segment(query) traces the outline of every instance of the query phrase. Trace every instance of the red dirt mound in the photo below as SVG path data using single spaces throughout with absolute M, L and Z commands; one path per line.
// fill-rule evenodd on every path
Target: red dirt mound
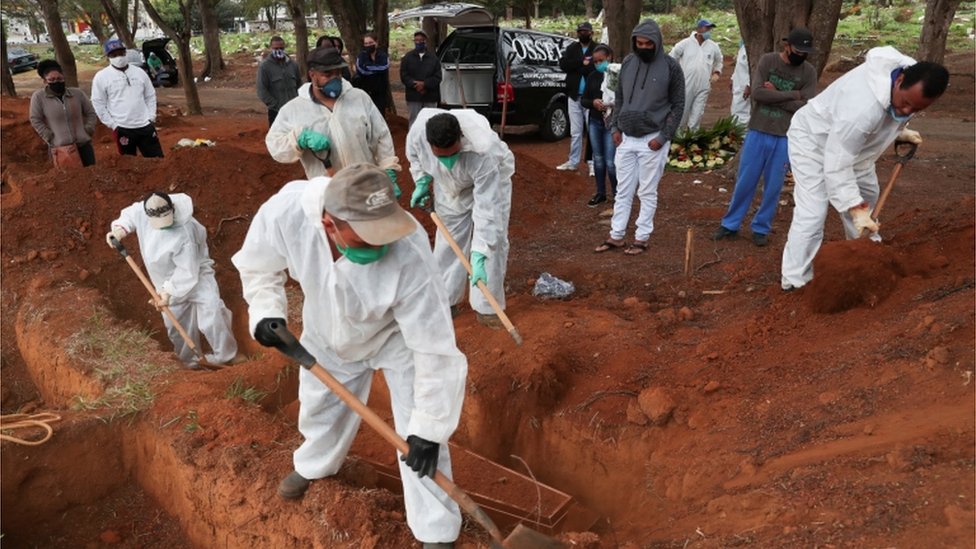
M 863 240 L 839 241 L 824 243 L 814 261 L 815 278 L 803 290 L 804 298 L 813 311 L 819 313 L 836 313 L 860 306 L 874 307 L 894 290 L 898 280 L 905 274 L 893 249 L 864 238 Z

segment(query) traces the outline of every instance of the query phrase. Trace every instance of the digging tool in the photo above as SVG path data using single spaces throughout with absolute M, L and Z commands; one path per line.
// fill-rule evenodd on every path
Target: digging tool
M 504 89 L 503 88 L 504 96 L 502 105 L 502 109 L 500 133 L 500 139 L 504 139 L 507 111 L 507 104 L 511 101 L 511 97 L 509 96 L 511 87 L 511 65 L 516 56 L 516 52 L 513 51 L 508 54 L 506 62 Z
M 322 366 L 315 359 L 283 324 L 272 321 L 269 328 L 281 341 L 278 350 L 304 367 L 333 392 L 371 427 L 402 454 L 407 455 L 410 449 L 406 441 L 376 413 L 370 409 Z M 494 549 L 555 549 L 564 546 L 554 539 L 520 524 L 503 540 L 500 530 L 485 512 L 462 490 L 450 479 L 438 470 L 432 480 L 442 489 L 467 513 L 488 532 L 492 539 L 490 546 Z
M 518 346 L 521 346 L 523 341 L 518 331 L 502 309 L 483 281 L 478 280 L 477 285 L 486 299 Z M 437 214 L 431 211 L 430 215 L 438 229 L 445 238 L 470 276 L 472 275 L 472 268 L 468 260 L 456 241 L 444 225 L 442 221 Z
M 460 67 L 460 49 L 454 48 L 448 51 L 455 53 L 455 69 L 457 81 L 462 108 L 467 109 L 467 107 L 464 90 Z
M 905 164 L 915 155 L 918 146 L 916 143 L 904 142 L 895 142 L 896 165 L 889 180 L 886 184 L 871 215 L 873 219 L 877 222 L 881 211 L 889 196 L 893 188 L 895 182 Z M 899 148 L 903 149 L 907 146 L 907 151 L 903 153 L 899 152 Z M 865 236 L 866 231 L 862 231 L 861 237 Z
M 168 306 L 163 306 L 162 311 L 170 320 L 186 343 L 197 357 L 199 365 L 207 369 L 220 370 L 222 366 L 209 363 L 199 349 L 179 322 L 174 314 Z M 159 300 L 159 296 L 151 282 L 147 278 L 119 240 L 113 236 L 111 239 L 112 244 L 129 265 L 148 291 L 155 302 Z

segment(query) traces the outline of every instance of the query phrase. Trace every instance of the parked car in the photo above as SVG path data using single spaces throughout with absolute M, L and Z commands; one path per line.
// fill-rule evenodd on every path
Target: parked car
M 99 40 L 97 38 L 93 33 L 89 32 L 84 32 L 78 35 L 78 45 L 95 45 L 99 44 Z
M 173 87 L 179 84 L 179 73 L 176 61 L 166 48 L 167 44 L 170 42 L 170 38 L 164 37 L 144 41 L 142 45 L 142 54 L 143 60 L 149 59 L 150 53 L 155 53 L 160 59 L 163 65 L 158 74 L 154 77 L 151 73 L 147 63 L 143 62 L 141 66 L 153 81 L 155 87 Z
M 491 13 L 480 5 L 460 3 L 427 4 L 404 12 L 390 18 L 390 23 L 415 18 L 430 18 L 456 28 L 435 51 L 442 64 L 441 103 L 444 108 L 460 108 L 465 105 L 482 113 L 493 122 L 501 122 L 503 101 L 507 100 L 506 125 L 537 125 L 543 138 L 554 142 L 569 135 L 568 101 L 565 92 L 565 74 L 558 66 L 559 57 L 574 39 L 556 34 L 497 26 Z M 506 66 L 510 66 L 510 84 L 507 90 L 505 76 Z
M 9 48 L 7 51 L 7 60 L 10 73 L 15 74 L 31 70 L 36 69 L 39 60 L 38 56 L 22 48 Z

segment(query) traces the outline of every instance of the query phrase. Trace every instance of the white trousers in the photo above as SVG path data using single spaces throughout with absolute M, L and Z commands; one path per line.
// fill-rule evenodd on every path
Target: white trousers
M 635 138 L 622 133 L 622 143 L 616 148 L 615 161 L 618 182 L 611 223 L 610 239 L 623 240 L 629 222 L 634 195 L 640 200 L 640 208 L 636 223 L 635 240 L 646 241 L 653 231 L 653 220 L 657 205 L 657 191 L 667 160 L 670 143 L 666 141 L 658 151 L 651 150 L 648 143 L 659 134 L 655 133 Z
M 295 471 L 307 479 L 317 479 L 333 475 L 338 471 L 352 444 L 360 423 L 360 417 L 310 372 L 303 367 L 299 374 L 299 393 L 300 407 L 298 427 L 305 440 L 293 455 Z M 343 364 L 334 354 L 316 359 L 340 382 L 363 402 L 367 402 L 374 370 L 382 369 L 390 394 L 395 430 L 404 439 L 409 435 L 406 431 L 413 409 L 414 366 L 412 352 L 407 348 L 399 332 L 394 334 L 376 357 L 363 361 Z M 457 504 L 429 478 L 421 478 L 401 461 L 399 452 L 397 458 L 403 489 L 407 523 L 415 538 L 421 542 L 443 543 L 456 541 L 460 531 L 461 517 Z M 448 444 L 441 444 L 437 468 L 450 479 L 452 474 Z
M 575 166 L 579 164 L 581 159 L 583 147 L 583 139 L 588 112 L 588 109 L 582 106 L 579 100 L 575 100 L 568 98 L 568 110 L 570 126 L 570 150 L 568 162 Z
M 458 304 L 463 300 L 465 291 L 469 291 L 469 302 L 472 309 L 480 314 L 495 314 L 488 301 L 477 287 L 471 286 L 466 270 L 440 231 L 438 230 L 434 245 L 433 254 L 438 267 L 443 276 L 448 294 L 449 303 L 453 306 Z M 505 280 L 509 247 L 507 235 L 510 212 L 510 204 L 498 204 L 496 212 L 499 225 L 504 228 L 502 243 L 497 250 L 487 255 L 485 270 L 488 278 L 486 285 L 501 308 L 505 310 Z M 462 249 L 466 258 L 470 259 L 472 239 L 474 228 L 471 211 L 460 214 L 448 211 L 442 206 L 435 202 L 435 209 L 448 231 Z
M 686 88 L 686 95 L 683 116 L 679 127 L 687 127 L 693 130 L 698 129 L 705 107 L 710 90 L 710 87 L 707 85 L 699 89 L 692 89 Z
M 730 114 L 738 119 L 738 122 L 743 125 L 748 126 L 751 114 L 751 99 L 743 98 L 742 96 L 744 89 L 733 90 Z
M 196 347 L 200 349 L 200 332 L 204 335 L 212 350 L 211 354 L 205 355 L 206 360 L 213 364 L 223 364 L 232 360 L 237 355 L 237 346 L 232 329 L 232 315 L 220 297 L 218 288 L 214 275 L 210 273 L 201 275 L 197 284 L 186 296 L 170 302 L 169 307 L 180 324 L 190 337 Z M 198 359 L 174 326 L 167 315 L 163 314 L 163 320 L 167 330 L 167 334 L 174 347 L 176 353 L 182 362 L 188 365 L 197 363 Z
M 781 270 L 781 288 L 786 289 L 803 287 L 813 279 L 813 261 L 822 243 L 829 202 L 823 171 L 823 156 L 807 154 L 807 151 L 818 151 L 819 147 L 812 143 L 804 143 L 803 138 L 790 138 L 789 157 L 795 182 L 794 193 L 795 208 L 783 254 Z M 879 188 L 876 179 L 858 180 L 859 192 L 873 210 L 879 195 Z M 849 213 L 840 213 L 847 239 L 859 238 Z M 874 234 L 872 240 L 881 241 L 880 235 Z

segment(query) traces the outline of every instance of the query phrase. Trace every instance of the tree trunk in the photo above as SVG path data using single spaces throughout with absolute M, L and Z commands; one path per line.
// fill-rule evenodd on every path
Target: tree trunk
M 639 22 L 642 6 L 642 0 L 607 0 L 604 4 L 604 18 L 610 37 L 610 47 L 615 53 L 615 59 L 621 62 L 626 55 L 632 51 L 631 34 Z
M 266 18 L 268 22 L 270 32 L 276 30 L 276 11 L 272 9 L 276 7 L 276 6 L 266 6 L 264 9 Z
M 814 37 L 814 45 L 818 52 L 811 55 L 810 60 L 816 68 L 819 77 L 827 63 L 840 14 L 842 0 L 735 0 L 735 9 L 742 38 L 745 42 L 750 68 L 754 67 L 760 56 L 766 53 L 781 50 L 784 39 L 794 27 L 804 27 L 810 30 Z
M 139 26 L 139 19 L 138 15 L 139 11 L 139 4 L 138 0 L 134 0 L 133 4 L 132 15 L 132 21 L 131 32 L 133 41 L 133 45 L 135 45 L 135 41 Z
M 55 53 L 55 58 L 62 67 L 66 85 L 70 87 L 78 87 L 77 71 L 75 59 L 63 30 L 61 16 L 59 12 L 58 0 L 39 0 L 47 28 L 49 38 Z
M 176 45 L 178 50 L 180 78 L 183 84 L 184 93 L 187 104 L 187 112 L 191 115 L 203 115 L 196 83 L 194 79 L 190 46 L 192 12 L 194 0 L 178 0 L 178 5 L 182 18 L 182 27 L 177 29 L 165 22 L 149 0 L 142 0 L 147 13 L 156 24 Z
M 422 25 L 422 29 L 428 36 L 428 50 L 436 49 L 443 41 L 446 37 L 446 25 L 437 23 L 431 18 L 424 18 Z M 427 5 L 437 3 L 442 0 L 421 0 L 421 5 Z
M 332 14 L 338 29 L 351 58 L 355 57 L 362 48 L 362 38 L 367 28 L 367 14 L 365 10 L 365 3 L 358 0 L 325 0 Z M 388 26 L 385 8 L 382 15 L 383 23 Z M 377 13 L 375 5 L 373 13 Z
M 88 24 L 91 31 L 100 44 L 103 44 L 108 38 L 107 28 L 102 22 L 103 11 L 93 12 L 95 13 L 85 12 L 81 18 Z
M 585 8 L 585 16 L 588 21 L 594 18 L 593 0 L 585 0 L 584 4 Z
M 916 58 L 921 61 L 928 61 L 942 64 L 944 58 L 948 29 L 960 4 L 960 0 L 927 0 L 919 46 Z
M 207 76 L 214 78 L 226 67 L 222 57 L 219 22 L 216 7 L 220 0 L 199 0 L 199 8 L 203 30 L 205 64 L 200 76 L 201 78 Z
M 388 0 L 374 0 L 374 12 L 373 16 L 374 24 L 373 31 L 376 35 L 379 49 L 389 52 L 389 33 L 390 29 L 388 17 Z M 392 94 L 392 87 L 387 84 L 386 112 L 393 115 L 397 114 L 396 106 Z
M 10 72 L 8 67 L 7 54 L 7 45 L 6 30 L 7 22 L 3 21 L 0 25 L 0 73 L 0 81 L 0 94 L 13 97 L 17 96 L 15 86 Z
M 323 5 L 323 0 L 315 0 L 314 6 L 316 11 L 316 28 L 321 30 L 325 28 L 324 22 Z
M 128 28 L 127 17 L 128 5 L 127 0 L 122 1 L 120 7 L 115 6 L 113 0 L 101 0 L 101 4 L 119 39 L 129 48 L 136 49 L 133 34 Z
M 296 61 L 298 64 L 302 75 L 306 75 L 308 70 L 307 63 L 307 59 L 309 51 L 308 32 L 307 23 L 305 19 L 304 0 L 288 0 L 287 3 L 290 14 L 292 18 L 294 28 L 296 45 Z
M 33 36 L 35 43 L 40 43 L 40 36 L 43 32 L 43 26 L 39 18 L 34 14 L 27 15 L 28 27 Z

